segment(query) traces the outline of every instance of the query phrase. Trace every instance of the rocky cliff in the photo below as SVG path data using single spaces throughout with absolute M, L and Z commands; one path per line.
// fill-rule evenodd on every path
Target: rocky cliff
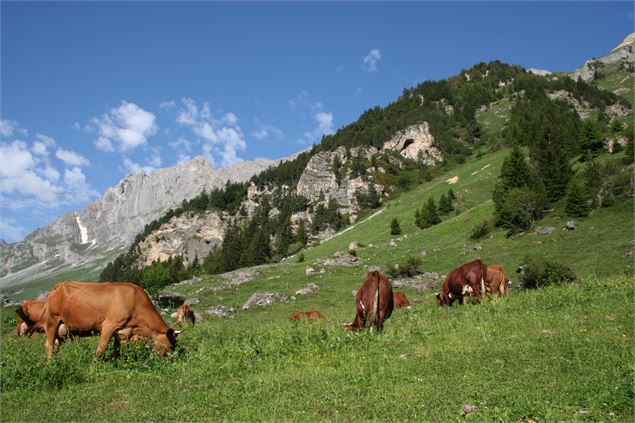
M 597 73 L 602 71 L 607 65 L 618 64 L 632 64 L 635 60 L 635 33 L 632 33 L 625 38 L 618 46 L 605 55 L 599 58 L 593 58 L 585 62 L 583 66 L 575 71 L 571 77 L 575 80 L 581 79 L 586 82 L 592 82 L 596 77 Z
M 144 225 L 164 214 L 168 209 L 176 207 L 185 199 L 191 199 L 202 191 L 222 186 L 228 181 L 246 181 L 253 175 L 280 161 L 260 159 L 236 163 L 233 167 L 218 169 L 212 168 L 204 158 L 198 157 L 173 167 L 150 172 L 139 172 L 127 176 L 114 187 L 108 189 L 103 197 L 77 212 L 68 213 L 58 218 L 48 226 L 32 232 L 23 241 L 0 245 L 0 276 L 22 270 L 39 263 L 45 263 L 49 265 L 76 264 L 93 259 L 109 250 L 126 248 L 138 233 L 143 230 Z

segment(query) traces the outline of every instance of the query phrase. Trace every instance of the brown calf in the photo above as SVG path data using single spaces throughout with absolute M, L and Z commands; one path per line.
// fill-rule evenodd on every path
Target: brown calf
M 451 306 L 457 299 L 462 304 L 466 303 L 465 296 L 469 294 L 474 299 L 478 301 L 484 290 L 485 279 L 487 274 L 487 268 L 479 258 L 471 262 L 466 263 L 450 272 L 446 277 L 441 292 L 436 295 L 437 304 L 440 306 L 446 305 Z
M 343 325 L 348 329 L 358 331 L 364 328 L 373 327 L 380 331 L 383 329 L 384 321 L 390 317 L 394 307 L 393 300 L 392 284 L 386 276 L 376 271 L 368 272 L 368 277 L 358 291 L 355 297 L 356 303 L 356 314 L 353 322 Z
M 289 316 L 289 320 L 310 319 L 319 319 L 323 318 L 323 316 L 321 312 L 316 310 L 312 310 L 314 311 L 298 312 L 294 313 Z
M 496 264 L 491 264 L 487 266 L 487 273 L 485 279 L 485 291 L 493 293 L 493 294 L 497 300 L 500 295 L 504 295 L 509 298 L 509 292 L 507 291 L 507 287 L 508 279 L 507 279 L 502 265 Z
M 190 324 L 194 325 L 195 321 L 195 315 L 193 310 L 186 303 L 177 308 L 176 315 L 176 324 L 186 326 Z
M 407 298 L 403 292 L 393 292 L 393 300 L 394 308 L 410 308 L 411 306 Z

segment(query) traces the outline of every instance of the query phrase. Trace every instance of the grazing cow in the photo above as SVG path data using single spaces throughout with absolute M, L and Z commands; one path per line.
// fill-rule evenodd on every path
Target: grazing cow
M 48 360 L 52 357 L 54 341 L 59 335 L 58 330 L 63 323 L 69 332 L 81 336 L 99 332 L 100 337 L 96 352 L 97 357 L 102 355 L 111 337 L 115 334 L 115 349 L 118 350 L 120 341 L 136 340 L 152 338 L 155 348 L 160 355 L 164 355 L 176 345 L 176 338 L 179 332 L 167 326 L 155 308 L 146 292 L 137 285 L 123 282 L 89 283 L 70 281 L 64 281 L 54 286 L 47 299 L 42 315 L 48 314 L 46 329 L 47 338 L 45 345 Z
M 393 300 L 394 308 L 410 308 L 411 306 L 408 300 L 403 292 L 393 292 Z
M 298 312 L 294 313 L 289 316 L 289 320 L 310 319 L 319 319 L 323 318 L 323 316 L 321 312 L 316 310 L 312 310 L 314 311 Z
M 458 299 L 462 305 L 466 302 L 465 296 L 469 294 L 473 299 L 478 300 L 484 291 L 484 283 L 487 273 L 487 268 L 479 258 L 471 262 L 466 263 L 450 272 L 446 277 L 443 286 L 442 291 L 436 295 L 437 304 L 440 306 L 446 305 L 451 306 Z
M 182 304 L 184 305 L 179 306 L 176 312 L 176 324 L 185 326 L 190 324 L 194 325 L 195 321 L 195 315 L 193 310 L 186 304 Z
M 357 331 L 369 327 L 374 327 L 381 332 L 385 320 L 389 318 L 393 310 L 393 294 L 391 281 L 384 275 L 376 271 L 368 272 L 368 277 L 358 291 L 355 297 L 356 303 L 356 314 L 353 322 L 344 325 L 347 329 Z
M 40 301 L 36 299 L 25 300 L 15 311 L 18 315 L 16 329 L 16 335 L 21 336 L 27 335 L 30 336 L 34 333 L 45 333 L 46 327 L 46 323 L 45 319 L 40 319 L 44 306 L 44 301 Z
M 509 281 L 506 277 L 504 270 L 502 265 L 496 264 L 487 265 L 487 271 L 485 279 L 485 288 L 486 292 L 492 292 L 496 299 L 498 299 L 499 295 L 504 295 L 507 297 L 509 296 L 509 292 L 507 290 L 507 285 Z

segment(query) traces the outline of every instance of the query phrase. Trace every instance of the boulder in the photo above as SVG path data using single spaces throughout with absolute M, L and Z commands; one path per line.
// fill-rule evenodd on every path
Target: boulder
M 312 283 L 307 283 L 307 287 L 299 289 L 300 290 L 296 291 L 295 295 L 307 295 L 319 290 L 319 288 L 316 284 Z
M 358 266 L 362 264 L 362 260 L 357 257 L 347 253 L 343 253 L 338 251 L 334 255 L 335 258 L 329 259 L 319 260 L 319 264 L 330 266 Z
M 574 220 L 573 220 L 566 222 L 566 223 L 563 228 L 563 230 L 573 230 L 577 229 L 578 225 L 576 221 Z
M 161 294 L 158 298 L 158 302 L 159 306 L 164 307 L 169 307 L 174 308 L 178 307 L 183 304 L 185 300 L 183 296 L 175 292 L 171 292 L 169 293 Z
M 546 226 L 546 227 L 539 228 L 537 231 L 537 233 L 541 235 L 545 235 L 553 233 L 555 231 L 555 227 L 550 226 Z
M 221 305 L 216 305 L 209 308 L 205 311 L 207 315 L 214 317 L 220 318 L 224 318 L 228 317 L 233 318 L 236 312 L 236 308 L 229 308 L 225 306 Z
M 277 301 L 287 301 L 289 298 L 287 294 L 281 293 L 273 293 L 269 292 L 267 293 L 256 293 L 252 295 L 242 307 L 243 310 L 248 310 L 254 306 L 267 307 L 271 305 Z

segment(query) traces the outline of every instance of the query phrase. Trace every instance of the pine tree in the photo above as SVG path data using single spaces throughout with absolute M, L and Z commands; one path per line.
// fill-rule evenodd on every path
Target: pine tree
M 568 216 L 575 217 L 581 217 L 589 215 L 590 208 L 587 201 L 587 195 L 580 182 L 576 179 L 572 179 L 568 186 L 565 210 Z
M 399 222 L 397 218 L 394 218 L 391 222 L 391 227 L 390 231 L 391 235 L 399 235 L 401 234 L 401 230 Z
M 423 216 L 421 211 L 417 207 L 415 214 L 415 225 L 420 228 L 423 229 L 424 227 Z
M 452 211 L 454 210 L 451 199 L 444 194 L 443 193 L 439 201 L 439 213 L 443 215 L 447 214 Z
M 593 157 L 593 153 L 603 148 L 603 144 L 601 134 L 596 123 L 589 119 L 583 124 L 580 136 L 580 146 L 584 156 L 587 160 Z
M 556 201 L 566 194 L 567 185 L 572 175 L 572 171 L 569 162 L 569 153 L 567 148 L 568 140 L 563 139 L 563 130 L 558 128 L 549 118 L 543 118 L 543 126 L 539 138 L 530 147 L 530 156 L 545 187 L 548 200 L 552 202 Z
M 436 205 L 433 198 L 429 198 L 429 199 L 425 209 L 425 213 L 427 221 L 429 224 L 429 226 L 433 226 L 440 223 L 442 221 L 441 220 L 438 214 Z
M 305 225 L 303 220 L 300 220 L 298 224 L 298 229 L 296 238 L 297 242 L 301 243 L 303 246 L 307 245 L 308 241 L 308 237 L 306 231 Z
M 457 197 L 456 196 L 453 190 L 450 188 L 448 191 L 448 198 L 451 200 L 456 200 Z

